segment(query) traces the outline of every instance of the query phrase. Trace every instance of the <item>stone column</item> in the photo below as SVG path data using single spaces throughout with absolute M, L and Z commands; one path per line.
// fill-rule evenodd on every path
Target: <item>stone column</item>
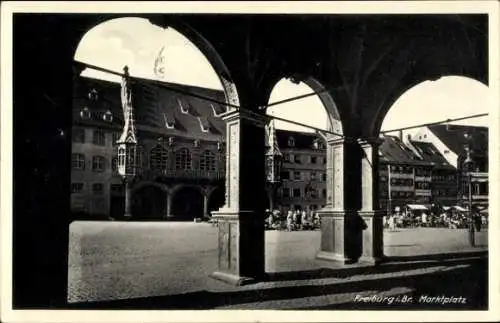
M 132 215 L 131 212 L 131 201 L 132 195 L 131 188 L 131 184 L 129 179 L 125 179 L 124 181 L 125 185 L 125 201 L 124 218 L 126 219 L 130 219 Z
M 214 278 L 237 285 L 241 285 L 263 279 L 265 275 L 264 234 L 264 214 L 266 193 L 265 188 L 265 132 L 264 127 L 267 122 L 267 117 L 248 113 L 244 110 L 232 110 L 223 115 L 223 119 L 226 123 L 227 142 L 226 153 L 226 190 L 225 205 L 217 211 L 211 213 L 218 222 L 218 270 L 210 276 Z
M 326 185 L 327 195 L 325 208 L 317 211 L 321 218 L 321 246 L 317 258 L 321 260 L 338 261 L 346 264 L 355 262 L 360 255 L 360 250 L 359 217 L 356 211 L 356 201 L 359 200 L 359 196 L 357 169 L 357 143 L 338 136 L 330 135 L 327 138 L 327 148 Z
M 209 196 L 207 192 L 206 191 L 203 195 L 203 216 L 205 217 L 209 217 L 210 215 L 208 210 L 209 200 Z
M 173 215 L 171 213 L 171 209 L 172 205 L 173 195 L 171 192 L 167 192 L 166 210 L 165 215 L 165 219 L 167 220 L 171 220 L 173 219 Z
M 366 229 L 363 232 L 363 241 L 362 256 L 359 261 L 376 264 L 383 260 L 383 213 L 379 206 L 379 147 L 382 141 L 378 138 L 369 140 L 358 140 L 362 150 L 361 168 L 362 182 L 361 190 L 362 200 L 362 206 L 359 214 L 366 225 Z

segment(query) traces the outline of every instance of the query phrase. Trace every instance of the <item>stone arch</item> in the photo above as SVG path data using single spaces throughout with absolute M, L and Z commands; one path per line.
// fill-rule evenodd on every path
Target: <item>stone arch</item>
M 149 186 L 151 186 L 159 189 L 165 193 L 166 195 L 169 191 L 168 187 L 164 184 L 156 182 L 148 181 L 141 181 L 134 185 L 132 189 L 132 194 L 144 187 Z
M 191 188 L 196 190 L 202 195 L 206 194 L 205 193 L 202 187 L 192 184 L 186 184 L 182 183 L 184 184 L 178 184 L 171 188 L 169 192 L 170 192 L 170 194 L 174 196 L 179 190 L 186 188 Z
M 225 199 L 225 186 L 221 185 L 220 185 L 211 190 L 208 195 L 208 210 L 209 214 L 212 211 L 216 211 L 224 205 Z
M 429 81 L 436 81 L 442 77 L 453 76 L 460 76 L 465 77 L 469 79 L 477 81 L 487 86 L 488 86 L 487 80 L 480 77 L 474 77 L 473 75 L 455 74 L 449 74 L 437 75 L 433 77 L 418 77 L 409 73 L 407 76 L 402 79 L 398 85 L 386 98 L 382 105 L 378 107 L 377 113 L 371 128 L 370 134 L 371 133 L 373 137 L 377 137 L 381 130 L 382 125 L 385 118 L 392 107 L 400 97 L 410 90 L 414 87 L 424 82 Z
M 171 192 L 171 199 L 172 203 L 170 213 L 171 216 L 178 220 L 185 220 L 190 221 L 196 218 L 200 218 L 204 216 L 204 201 L 205 197 L 203 189 L 198 186 L 194 185 L 180 184 L 173 188 Z
M 73 57 L 75 57 L 81 42 L 91 30 L 100 25 L 116 19 L 129 18 L 142 18 L 147 20 L 154 25 L 166 28 L 172 28 L 187 38 L 207 59 L 217 75 L 221 83 L 225 96 L 225 103 L 229 105 L 240 107 L 240 101 L 236 85 L 227 66 L 223 61 L 221 56 L 205 37 L 183 20 L 172 16 L 168 17 L 155 15 L 133 15 L 126 16 L 108 15 L 102 15 L 95 17 L 89 21 L 84 21 L 81 30 L 85 30 L 79 36 L 79 40 L 75 40 L 75 47 Z
M 136 220 L 149 221 L 147 220 L 159 221 L 163 219 L 166 211 L 167 203 L 167 191 L 162 184 L 147 182 L 142 185 L 139 185 L 133 188 L 132 195 L 132 216 L 131 220 Z
M 313 76 L 306 76 L 298 74 L 293 74 L 293 76 L 285 76 L 274 78 L 274 85 L 268 87 L 265 92 L 268 102 L 272 92 L 278 82 L 284 79 L 289 79 L 295 83 L 302 82 L 312 89 L 312 91 L 316 92 L 327 114 L 328 122 L 328 129 L 324 129 L 343 135 L 344 133 L 344 125 L 341 118 L 342 114 L 331 93 L 323 83 Z
M 329 119 L 329 123 L 330 129 L 326 129 L 340 134 L 344 134 L 343 126 L 339 110 L 331 94 L 325 89 L 324 85 L 319 82 L 316 78 L 310 77 L 305 77 L 302 81 L 310 87 L 313 91 L 318 92 L 318 96 L 327 112 L 327 116 Z

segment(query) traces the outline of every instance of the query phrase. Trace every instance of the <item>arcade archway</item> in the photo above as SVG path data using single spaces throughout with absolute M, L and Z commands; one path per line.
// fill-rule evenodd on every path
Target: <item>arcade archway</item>
M 466 138 L 470 135 L 473 143 L 477 144 L 476 154 L 471 161 L 477 160 L 478 170 L 487 171 L 481 161 L 488 155 L 487 140 L 483 137 L 488 131 L 488 87 L 480 81 L 462 76 L 450 75 L 434 80 L 423 81 L 413 86 L 396 99 L 381 122 L 382 142 L 380 149 L 380 177 L 379 198 L 381 210 L 385 212 L 384 247 L 385 255 L 389 257 L 397 255 L 406 247 L 406 255 L 432 254 L 438 250 L 442 252 L 452 252 L 470 247 L 467 234 L 469 215 L 467 201 L 463 200 L 464 177 L 461 162 L 465 157 L 467 142 Z M 487 245 L 487 235 L 484 231 L 476 233 L 477 245 Z M 476 202 L 487 196 L 487 191 L 478 188 Z M 407 241 L 406 245 L 400 243 L 403 239 Z M 420 239 L 424 236 L 429 239 Z
M 259 107 L 265 104 L 261 91 L 269 82 L 269 75 L 278 75 L 300 68 L 313 74 L 334 93 L 345 92 L 344 99 L 332 94 L 341 109 L 344 133 L 353 139 L 378 137 L 378 127 L 374 122 L 382 122 L 382 113 L 402 92 L 402 88 L 417 81 L 450 74 L 450 67 L 458 75 L 464 74 L 482 80 L 488 80 L 488 15 L 389 15 L 385 16 L 359 15 L 278 15 L 184 15 L 174 17 L 193 26 L 201 42 L 213 44 L 211 49 L 220 53 L 228 65 L 226 77 L 236 82 L 246 111 L 232 114 L 226 120 L 233 125 L 228 132 L 228 144 L 235 156 L 228 155 L 228 209 L 235 217 L 221 228 L 220 241 L 230 243 L 220 251 L 231 251 L 219 267 L 230 275 L 260 278 L 261 247 L 250 242 L 260 239 L 258 221 L 252 222 L 254 216 L 262 211 L 260 200 L 255 204 L 254 187 L 263 188 L 262 145 L 264 134 L 260 127 L 265 118 L 251 116 L 247 111 L 259 111 Z M 70 154 L 71 113 L 63 108 L 71 105 L 70 89 L 74 49 L 85 30 L 107 18 L 103 15 L 20 15 L 16 17 L 14 51 L 31 52 L 37 47 L 37 55 L 17 56 L 14 62 L 15 76 L 14 98 L 16 115 L 27 124 L 14 123 L 16 144 L 27 151 L 26 156 L 36 156 L 28 163 L 18 163 L 24 157 L 17 157 L 15 197 L 17 209 L 14 224 L 17 274 L 14 278 L 17 287 L 16 304 L 35 306 L 64 303 L 66 298 L 60 287 L 67 284 L 67 244 L 64 240 L 68 235 L 67 206 L 61 197 L 69 198 Z M 359 163 L 345 162 L 341 173 L 358 173 L 355 182 L 364 177 L 363 190 L 342 185 L 337 194 L 333 182 L 329 193 L 344 200 L 337 217 L 355 212 L 361 206 L 347 200 L 351 198 L 358 200 L 363 196 L 363 208 L 373 211 L 373 178 L 368 159 L 360 171 Z M 346 143 L 339 154 L 329 154 L 330 158 L 358 159 Z M 228 231 L 235 226 L 241 234 L 234 241 Z M 365 151 L 372 158 L 378 151 L 372 147 Z M 66 30 L 52 37 L 46 37 L 55 30 Z M 25 241 L 37 241 L 36 246 L 26 246 Z M 44 270 L 32 271 L 33 264 L 41 266 Z M 39 261 L 40 249 L 48 258 Z M 29 163 L 38 159 L 41 169 Z M 22 205 L 31 199 L 34 205 Z M 370 245 L 370 234 L 365 245 Z M 166 20 L 174 18 L 164 14 Z M 332 237 L 329 246 L 335 243 Z M 240 28 L 233 28 L 236 22 Z
M 132 216 L 131 220 L 150 221 L 160 221 L 164 219 L 167 205 L 167 197 L 164 191 L 157 187 L 152 185 L 148 185 L 141 187 L 134 191 L 132 197 Z
M 213 190 L 210 194 L 208 201 L 208 206 L 209 216 L 211 213 L 209 212 L 215 211 L 219 209 L 224 205 L 225 199 L 225 187 L 221 186 L 219 186 Z
M 202 193 L 198 188 L 190 186 L 184 186 L 173 192 L 171 212 L 171 216 L 177 220 L 186 221 L 191 221 L 196 218 L 201 218 L 205 215 L 203 214 L 204 206 L 204 197 Z

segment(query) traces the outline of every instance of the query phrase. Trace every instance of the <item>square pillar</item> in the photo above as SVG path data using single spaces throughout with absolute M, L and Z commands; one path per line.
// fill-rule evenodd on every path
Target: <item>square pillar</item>
M 265 243 L 264 228 L 266 191 L 265 186 L 265 127 L 268 118 L 264 116 L 242 110 L 231 110 L 222 117 L 226 124 L 227 141 L 226 156 L 226 190 L 225 205 L 217 211 L 212 212 L 212 217 L 218 221 L 218 270 L 211 275 L 211 277 L 236 285 L 241 285 L 264 279 L 265 275 L 265 260 L 264 247 Z
M 316 258 L 321 260 L 336 261 L 347 264 L 356 262 L 360 255 L 360 247 L 361 233 L 359 217 L 356 211 L 356 201 L 359 200 L 359 189 L 357 189 L 359 182 L 359 165 L 357 156 L 359 147 L 357 143 L 338 136 L 327 136 L 327 164 L 326 168 L 327 179 L 326 184 L 327 194 L 326 207 L 318 211 L 321 218 L 321 246 Z
M 361 207 L 359 214 L 366 225 L 366 229 L 363 232 L 363 242 L 362 255 L 359 261 L 373 264 L 377 264 L 383 260 L 383 213 L 379 206 L 379 148 L 381 141 L 379 138 L 368 140 L 358 140 L 362 150 L 361 169 L 362 180 L 361 191 L 362 200 Z
M 174 216 L 171 213 L 172 204 L 173 200 L 173 193 L 169 191 L 165 194 L 167 194 L 166 200 L 166 204 L 164 218 L 166 220 L 173 220 Z

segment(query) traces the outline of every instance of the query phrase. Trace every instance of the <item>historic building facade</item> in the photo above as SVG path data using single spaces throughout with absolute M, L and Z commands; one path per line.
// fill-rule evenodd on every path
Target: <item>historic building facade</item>
M 431 125 L 433 126 L 423 127 L 414 137 L 415 140 L 432 143 L 440 153 L 456 171 L 456 199 L 458 203 L 467 206 L 471 200 L 473 206 L 482 209 L 487 209 L 488 205 L 488 195 L 489 191 L 488 184 L 488 128 L 484 127 L 457 125 Z M 469 197 L 469 186 L 471 189 L 471 193 Z
M 217 116 L 223 111 L 221 106 L 177 92 L 220 98 L 220 91 L 168 84 L 171 90 L 156 84 L 140 81 L 132 85 L 132 95 L 136 121 L 138 143 L 137 148 L 137 172 L 132 182 L 132 219 L 191 219 L 195 217 L 208 216 L 209 212 L 220 207 L 224 198 L 223 185 L 225 165 L 225 123 Z M 79 78 L 74 90 L 73 123 L 71 205 L 74 213 L 95 218 L 119 218 L 123 216 L 125 196 L 123 179 L 118 173 L 118 153 L 116 143 L 123 129 L 123 112 L 120 100 L 120 84 L 85 78 Z
M 137 170 L 131 185 L 131 206 L 132 220 L 171 220 L 210 216 L 210 212 L 219 208 L 224 203 L 225 157 L 226 126 L 220 116 L 224 108 L 218 104 L 195 97 L 196 95 L 222 100 L 224 93 L 220 91 L 175 84 L 160 85 L 154 82 L 136 81 L 131 85 L 137 132 Z M 455 126 L 433 126 L 424 128 L 413 138 L 398 136 L 382 136 L 379 152 L 379 202 L 382 210 L 393 212 L 412 204 L 449 206 L 468 201 L 468 184 L 462 170 L 465 153 L 462 144 L 454 144 L 465 133 L 476 133 L 473 143 L 474 166 L 471 187 L 473 191 L 472 198 L 477 205 L 487 206 L 487 150 L 484 146 L 485 130 Z M 124 115 L 120 99 L 120 84 L 80 77 L 74 89 L 71 202 L 73 213 L 95 218 L 121 218 L 124 212 L 125 185 L 118 171 L 118 158 L 117 141 L 123 129 Z M 270 155 L 278 155 L 276 161 L 280 163 L 279 174 L 274 174 L 272 181 L 268 178 L 268 208 L 278 209 L 285 213 L 289 210 L 318 210 L 326 205 L 326 140 L 319 134 L 275 129 L 272 122 L 267 128 L 267 146 L 272 147 Z
M 281 151 L 283 160 L 281 175 L 281 181 L 282 185 L 278 191 L 277 204 L 285 214 L 288 210 L 316 210 L 324 207 L 326 199 L 326 148 L 324 140 L 318 134 L 284 130 L 276 130 L 276 134 L 278 145 Z

